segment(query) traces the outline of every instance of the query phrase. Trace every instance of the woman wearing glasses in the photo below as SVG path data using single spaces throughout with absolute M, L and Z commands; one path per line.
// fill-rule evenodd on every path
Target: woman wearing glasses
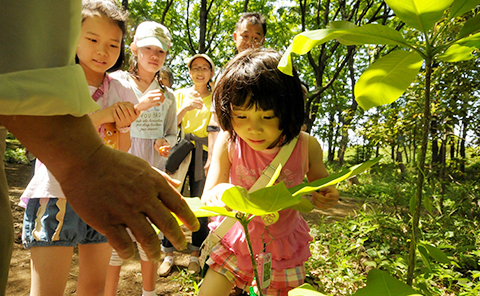
M 191 197 L 201 197 L 205 182 L 206 177 L 204 169 L 208 156 L 208 133 L 207 129 L 211 116 L 212 94 L 212 79 L 215 69 L 215 65 L 209 56 L 205 54 L 196 54 L 188 60 L 189 75 L 193 82 L 193 86 L 177 90 L 175 94 L 177 102 L 177 124 L 181 126 L 185 134 L 185 138 L 194 142 L 195 146 L 192 152 L 191 162 L 187 173 Z M 208 234 L 208 218 L 198 218 L 201 225 L 199 231 L 192 233 L 192 243 L 190 246 L 191 254 L 188 269 L 190 273 L 194 274 L 200 272 L 200 267 L 198 259 L 200 247 Z M 174 264 L 173 252 L 175 248 L 165 237 L 162 242 L 162 251 L 165 252 L 165 258 L 158 270 L 159 276 L 166 276 L 170 273 L 171 269 Z

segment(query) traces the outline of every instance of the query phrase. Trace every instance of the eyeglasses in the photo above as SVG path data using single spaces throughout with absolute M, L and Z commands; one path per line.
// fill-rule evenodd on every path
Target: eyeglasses
M 191 68 L 191 71 L 194 72 L 206 72 L 211 70 L 211 68 L 205 67 L 195 67 Z

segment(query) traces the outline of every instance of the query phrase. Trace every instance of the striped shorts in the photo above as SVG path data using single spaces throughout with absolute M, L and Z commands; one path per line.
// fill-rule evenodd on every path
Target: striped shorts
M 106 237 L 98 232 L 82 220 L 74 211 L 66 199 L 60 198 L 33 198 L 28 201 L 24 216 L 23 231 L 22 239 L 24 246 L 28 249 L 32 247 L 45 246 L 76 246 L 79 244 L 86 244 L 103 243 L 107 242 Z
M 209 268 L 223 275 L 235 286 L 246 291 L 252 286 L 253 274 L 242 271 L 237 266 L 236 256 L 221 244 L 219 244 L 213 248 L 209 258 L 206 263 L 209 265 Z M 288 291 L 303 284 L 305 277 L 305 269 L 304 265 L 294 267 L 279 271 L 272 268 L 271 281 L 270 286 L 264 291 L 264 295 L 269 296 L 288 296 Z M 248 278 L 248 281 L 243 280 Z M 275 287 L 282 287 L 280 288 L 273 288 Z

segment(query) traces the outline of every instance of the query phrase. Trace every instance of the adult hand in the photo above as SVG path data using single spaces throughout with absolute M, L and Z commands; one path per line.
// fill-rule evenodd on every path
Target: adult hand
M 114 104 L 115 107 L 113 116 L 114 116 L 115 123 L 117 128 L 120 128 L 128 126 L 134 121 L 137 119 L 141 112 L 137 110 L 131 102 L 118 102 Z
M 129 227 L 136 239 L 141 244 L 150 260 L 158 260 L 160 256 L 160 243 L 154 230 L 146 218 L 158 227 L 177 249 L 184 249 L 187 245 L 184 235 L 176 221 L 170 212 L 174 212 L 188 228 L 195 232 L 199 226 L 198 221 L 189 209 L 186 203 L 181 196 L 167 180 L 168 176 L 160 174 L 151 168 L 149 164 L 141 159 L 126 153 L 110 149 L 103 145 L 90 158 L 88 163 L 71 171 L 70 176 L 61 182 L 61 186 L 71 205 L 83 220 L 98 231 L 106 235 L 109 242 L 117 251 L 121 258 L 128 258 L 134 255 L 134 247 L 124 227 Z M 91 196 L 96 196 L 93 201 Z
M 196 109 L 202 109 L 204 105 L 203 102 L 204 101 L 200 98 L 194 98 L 194 99 L 190 101 L 188 105 L 186 107 L 187 111 L 190 111 Z
M 76 117 L 68 115 L 58 116 L 0 116 L 0 122 L 4 125 L 45 164 L 60 183 L 67 199 L 78 214 L 84 221 L 105 235 L 122 258 L 128 258 L 134 255 L 134 246 L 124 227 L 129 227 L 151 260 L 158 260 L 160 256 L 160 243 L 156 233 L 146 218 L 150 219 L 178 249 L 184 249 L 187 244 L 183 232 L 170 212 L 174 213 L 191 231 L 199 230 L 199 222 L 175 188 L 165 179 L 167 175 L 161 175 L 151 168 L 147 162 L 135 156 L 108 148 L 102 142 L 88 116 Z

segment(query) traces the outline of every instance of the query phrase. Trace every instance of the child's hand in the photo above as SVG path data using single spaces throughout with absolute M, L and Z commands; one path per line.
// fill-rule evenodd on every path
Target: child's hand
M 131 102 L 118 102 L 113 106 L 115 106 L 114 113 L 114 119 L 117 129 L 124 127 L 130 126 L 131 123 L 137 119 L 140 113 L 134 106 Z
M 163 157 L 167 157 L 169 156 L 171 147 L 169 143 L 164 139 L 157 139 L 155 142 L 154 147 L 155 151 L 157 151 L 159 155 Z
M 162 103 L 164 102 L 165 98 L 164 94 L 161 90 L 157 89 L 156 90 L 152 90 L 148 92 L 139 99 L 139 103 L 134 107 L 140 111 L 144 111 L 154 106 L 158 106 Z
M 204 203 L 208 206 L 212 206 L 225 207 L 228 209 L 225 204 L 221 199 L 222 196 L 225 190 L 226 190 L 235 186 L 234 185 L 227 183 L 221 183 L 216 185 L 210 190 L 204 192 L 201 199 L 203 203 Z
M 332 186 L 328 186 L 328 187 L 323 188 L 318 192 L 313 192 L 312 195 L 312 201 L 315 206 L 320 209 L 325 210 L 330 208 L 334 206 L 338 203 L 339 197 L 339 193 L 337 189 Z

